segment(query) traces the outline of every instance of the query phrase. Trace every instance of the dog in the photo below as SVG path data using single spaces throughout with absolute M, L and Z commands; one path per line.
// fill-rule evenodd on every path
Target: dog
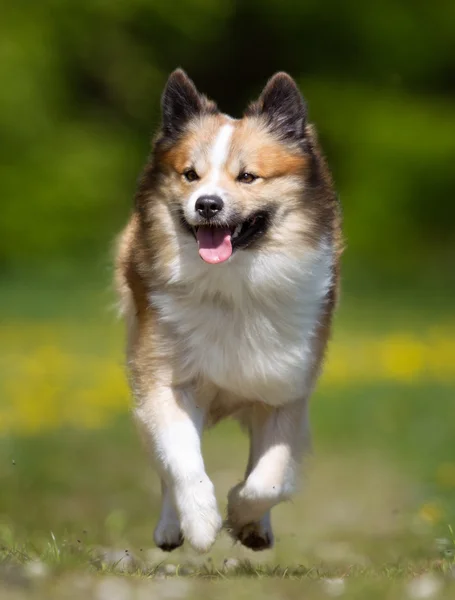
M 136 400 L 134 416 L 161 478 L 163 508 L 153 538 L 160 549 L 171 552 L 186 540 L 195 551 L 208 552 L 223 525 L 212 484 L 205 471 L 200 441 L 204 428 L 228 416 L 236 417 L 250 434 L 250 451 L 245 476 L 229 493 L 225 526 L 233 538 L 252 550 L 263 550 L 273 545 L 270 511 L 276 504 L 289 499 L 296 486 L 301 460 L 309 440 L 308 401 L 321 367 L 330 332 L 332 316 L 337 301 L 341 247 L 341 211 L 326 162 L 320 150 L 314 127 L 308 123 L 306 104 L 294 80 L 284 72 L 276 73 L 267 83 L 258 100 L 249 106 L 241 119 L 234 119 L 220 112 L 216 104 L 200 93 L 184 71 L 179 68 L 170 75 L 162 96 L 162 123 L 138 184 L 132 216 L 120 238 L 116 266 L 116 278 L 127 328 L 127 363 L 130 386 Z

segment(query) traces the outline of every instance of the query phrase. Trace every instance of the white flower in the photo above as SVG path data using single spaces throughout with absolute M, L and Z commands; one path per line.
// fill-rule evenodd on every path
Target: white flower
M 416 600 L 434 598 L 442 588 L 442 580 L 431 574 L 425 574 L 411 580 L 407 586 L 407 590 L 409 597 Z
M 329 596 L 334 597 L 338 597 L 342 595 L 345 591 L 346 586 L 344 578 L 327 578 L 322 580 L 323 587 L 325 591 Z

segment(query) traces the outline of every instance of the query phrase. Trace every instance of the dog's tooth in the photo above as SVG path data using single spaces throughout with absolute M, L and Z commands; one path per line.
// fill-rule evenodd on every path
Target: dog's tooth
M 232 237 L 235 238 L 238 236 L 241 230 L 242 226 L 240 223 L 239 226 L 238 224 L 234 230 Z

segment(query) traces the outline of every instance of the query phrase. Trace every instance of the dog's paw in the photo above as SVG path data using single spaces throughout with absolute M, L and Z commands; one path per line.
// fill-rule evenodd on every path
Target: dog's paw
M 212 546 L 222 526 L 222 520 L 218 510 L 212 482 L 207 478 L 199 480 L 198 483 L 184 490 L 177 498 L 178 510 L 180 517 L 182 531 L 185 539 L 196 552 L 203 553 L 208 552 Z
M 228 522 L 226 523 L 226 527 L 229 533 L 234 540 L 239 542 L 246 547 L 254 551 L 260 551 L 269 549 L 273 546 L 274 540 L 269 517 L 267 515 L 260 521 L 248 523 L 237 527 Z
M 184 538 L 178 521 L 172 521 L 164 519 L 161 519 L 156 528 L 154 534 L 154 540 L 156 545 L 163 551 L 170 552 L 183 544 Z
M 204 553 L 208 552 L 214 543 L 219 532 L 222 526 L 222 520 L 218 512 L 211 513 L 213 514 L 203 513 L 193 517 L 189 517 L 187 521 L 182 523 L 185 537 L 192 548 L 199 553 Z

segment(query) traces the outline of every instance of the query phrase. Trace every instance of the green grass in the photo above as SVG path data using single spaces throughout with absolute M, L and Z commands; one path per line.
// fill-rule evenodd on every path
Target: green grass
M 273 550 L 257 554 L 234 545 L 223 532 L 208 557 L 196 556 L 186 545 L 168 556 L 153 547 L 152 534 L 159 510 L 159 486 L 135 432 L 127 409 L 118 410 L 91 429 L 56 425 L 30 433 L 0 429 L 0 598 L 113 598 L 196 598 L 209 593 L 222 599 L 267 596 L 279 598 L 328 598 L 338 595 L 360 599 L 422 597 L 452 598 L 455 592 L 455 539 L 450 525 L 455 523 L 455 410 L 453 381 L 361 381 L 328 386 L 323 380 L 312 401 L 314 452 L 306 465 L 302 488 L 291 503 L 277 507 L 272 514 L 276 543 Z M 8 306 L 8 318 L 21 324 L 16 348 L 13 336 L 1 349 L 0 410 L 13 401 L 8 392 L 17 352 L 33 353 L 40 324 L 49 323 L 56 302 L 61 349 L 88 363 L 88 371 L 79 371 L 89 387 L 91 356 L 121 363 L 121 328 L 104 308 L 105 296 L 95 290 L 90 301 L 80 306 L 73 301 L 62 307 L 63 292 L 40 292 L 41 306 L 31 305 L 24 292 L 9 289 L 0 298 L 0 306 Z M 388 302 L 381 305 L 356 298 L 360 310 L 343 309 L 337 321 L 337 335 L 344 337 L 363 329 L 375 334 L 400 330 L 419 335 L 423 328 L 453 322 L 450 312 Z M 204 446 L 207 468 L 216 486 L 220 507 L 224 511 L 227 492 L 242 476 L 247 454 L 247 440 L 235 423 L 227 421 L 205 435 Z M 57 391 L 62 406 L 75 403 L 71 410 L 77 413 L 77 396 L 71 386 Z M 33 385 L 26 387 L 30 411 L 38 409 L 47 387 L 33 395 Z M 61 331 L 61 323 L 72 325 Z M 47 371 L 41 377 L 54 377 Z

